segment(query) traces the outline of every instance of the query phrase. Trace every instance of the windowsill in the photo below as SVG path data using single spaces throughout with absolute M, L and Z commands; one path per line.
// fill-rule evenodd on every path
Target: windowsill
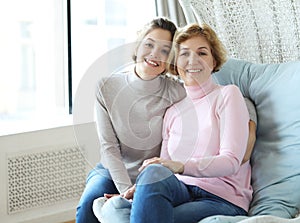
M 4 120 L 0 120 L 0 136 L 10 135 L 36 131 L 54 128 L 73 125 L 73 115 L 61 115 L 55 117 L 49 118 L 51 117 L 38 118 L 23 120 L 10 120 L 8 121 Z

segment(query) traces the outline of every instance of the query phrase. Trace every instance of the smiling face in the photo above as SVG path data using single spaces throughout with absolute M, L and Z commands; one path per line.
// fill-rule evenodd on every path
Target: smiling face
M 166 70 L 166 62 L 168 58 L 171 48 L 172 43 L 171 42 L 171 32 L 163 29 L 158 28 L 152 30 L 145 36 L 137 50 L 136 55 L 136 72 L 138 76 L 142 79 L 146 80 L 150 80 L 156 77 L 162 73 Z
M 179 75 L 184 82 L 187 86 L 199 85 L 203 83 L 208 80 L 215 66 L 215 61 L 210 48 L 209 44 L 203 36 L 195 36 L 186 40 L 180 44 L 176 63 Z

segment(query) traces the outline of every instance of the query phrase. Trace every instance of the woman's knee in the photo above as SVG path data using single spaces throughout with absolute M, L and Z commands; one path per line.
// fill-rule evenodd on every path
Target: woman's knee
M 161 182 L 173 175 L 172 171 L 165 167 L 160 164 L 151 164 L 144 169 L 138 177 L 137 180 L 137 185 L 153 184 L 156 183 Z

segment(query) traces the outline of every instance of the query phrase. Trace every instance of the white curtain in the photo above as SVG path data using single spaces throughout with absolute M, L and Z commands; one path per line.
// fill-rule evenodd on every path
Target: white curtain
M 200 22 L 204 22 L 210 25 L 216 32 L 228 50 L 231 57 L 248 60 L 248 61 L 264 63 L 275 63 L 289 61 L 300 60 L 300 0 L 200 0 L 179 0 L 185 9 L 184 11 L 189 22 L 194 18 L 190 16 L 194 13 L 195 21 Z
M 157 16 L 163 16 L 168 18 L 172 21 L 179 27 L 183 26 L 186 24 L 186 20 L 181 7 L 178 1 L 179 0 L 156 0 L 157 14 Z

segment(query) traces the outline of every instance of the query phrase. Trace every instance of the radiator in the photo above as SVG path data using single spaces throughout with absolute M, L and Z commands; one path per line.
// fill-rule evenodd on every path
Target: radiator
M 39 148 L 39 150 L 44 152 L 31 152 L 27 151 L 26 154 L 20 155 L 9 155 L 7 158 L 7 172 L 8 206 L 7 211 L 9 215 L 17 212 L 24 211 L 38 207 L 40 208 L 49 205 L 55 205 L 75 198 L 79 198 L 85 186 L 86 170 L 85 154 L 82 154 L 82 149 L 74 145 L 62 145 L 55 148 Z
M 85 186 L 86 177 L 89 172 L 99 160 L 97 137 L 93 124 L 88 124 L 82 127 L 82 133 L 80 143 L 74 136 L 74 132 L 72 127 L 63 127 L 59 128 L 15 135 L 0 137 L 0 175 L 1 179 L 0 190 L 0 222 L 11 223 L 21 222 L 24 223 L 59 223 L 75 219 L 76 207 Z

